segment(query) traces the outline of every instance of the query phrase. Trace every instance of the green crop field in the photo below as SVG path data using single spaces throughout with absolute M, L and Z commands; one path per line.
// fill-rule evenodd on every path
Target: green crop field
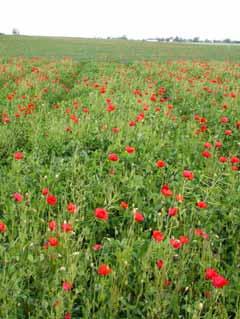
M 88 60 L 103 61 L 132 62 L 146 60 L 160 61 L 169 60 L 197 60 L 212 60 L 240 62 L 240 45 L 220 45 L 198 44 L 160 43 L 142 41 L 124 40 L 107 40 L 53 37 L 14 36 L 0 36 L 0 56 L 22 56 L 27 57 L 40 56 L 48 58 L 59 58 L 68 56 L 76 60 L 84 61 Z
M 137 41 L 110 41 L 51 38 L 0 36 L 0 318 L 11 319 L 240 319 L 240 147 L 240 55 L 238 46 L 187 45 L 148 43 Z

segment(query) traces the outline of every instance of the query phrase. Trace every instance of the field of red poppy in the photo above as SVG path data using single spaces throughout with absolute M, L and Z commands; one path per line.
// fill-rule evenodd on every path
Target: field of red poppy
M 19 319 L 25 318 L 40 319 L 80 318 L 93 319 L 240 319 L 240 292 L 240 210 L 239 205 L 240 183 L 240 64 L 225 62 L 200 62 L 195 61 L 119 63 L 75 62 L 69 59 L 53 60 L 42 58 L 1 58 L 0 63 L 0 311 L 0 318 Z

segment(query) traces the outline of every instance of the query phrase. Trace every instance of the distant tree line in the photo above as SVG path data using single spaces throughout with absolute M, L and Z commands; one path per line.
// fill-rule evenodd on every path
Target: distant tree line
M 167 38 L 162 37 L 150 38 L 143 39 L 143 41 L 156 42 L 172 42 L 191 43 L 225 43 L 240 44 L 240 40 L 232 40 L 229 38 L 227 38 L 223 40 L 213 39 L 215 40 L 203 39 L 205 40 L 200 39 L 200 37 L 187 38 L 183 38 L 178 36 L 174 37 L 165 37 Z M 112 39 L 119 40 L 129 40 L 126 35 L 122 35 L 124 36 L 114 37 L 107 37 L 108 40 L 114 40 Z
M 127 36 L 125 35 L 121 35 L 123 36 L 115 37 L 107 37 L 108 40 L 112 39 L 119 40 L 128 40 Z
M 200 43 L 233 43 L 240 44 L 240 40 L 232 40 L 229 38 L 223 39 L 225 40 L 220 40 L 216 39 L 212 40 L 206 39 L 202 40 L 198 37 L 190 38 L 184 38 L 177 36 L 175 37 L 166 37 L 168 38 L 161 37 L 145 39 L 146 41 L 150 41 L 169 42 L 181 42 Z
M 143 39 L 143 41 L 162 42 L 171 42 L 190 43 L 217 43 L 236 44 L 240 44 L 240 40 L 233 40 L 229 38 L 227 38 L 223 40 L 214 39 L 214 40 L 205 39 L 203 40 L 198 37 L 188 38 L 184 38 L 177 36 L 173 37 L 160 37 Z M 127 36 L 125 35 L 121 35 L 123 36 L 115 37 L 107 37 L 107 40 L 128 40 Z M 20 35 L 20 31 L 16 28 L 13 28 L 12 33 L 14 35 Z M 0 32 L 0 35 L 4 35 L 4 33 Z

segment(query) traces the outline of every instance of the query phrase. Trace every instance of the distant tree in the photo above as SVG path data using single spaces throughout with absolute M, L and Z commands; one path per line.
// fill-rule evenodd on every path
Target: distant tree
M 193 42 L 199 42 L 199 37 L 194 37 L 193 40 Z
M 231 43 L 231 39 L 227 38 L 223 40 L 223 43 Z
M 159 38 L 155 38 L 158 40 L 156 41 L 162 42 L 166 42 L 167 40 L 163 37 Z
M 20 35 L 20 31 L 16 28 L 13 28 L 12 33 L 14 35 Z
M 123 36 L 119 37 L 119 39 L 126 40 L 128 40 L 126 35 L 121 35 Z

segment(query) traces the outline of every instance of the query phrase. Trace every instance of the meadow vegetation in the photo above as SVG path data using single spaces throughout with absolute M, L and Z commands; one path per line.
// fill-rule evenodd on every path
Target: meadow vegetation
M 48 44 L 56 51 L 46 50 L 41 44 L 44 38 L 31 45 L 32 51 L 27 50 L 27 36 L 18 47 L 0 48 L 0 161 L 0 318 L 19 319 L 23 318 L 42 319 L 64 318 L 119 319 L 124 318 L 141 319 L 239 319 L 240 215 L 239 203 L 240 185 L 240 155 L 239 151 L 240 121 L 240 64 L 227 61 L 211 61 L 217 47 L 204 46 L 180 53 L 176 61 L 170 61 L 168 52 L 175 52 L 175 45 L 169 49 L 158 44 L 141 44 L 141 61 L 133 62 L 136 57 L 132 47 L 141 43 L 122 46 L 110 46 L 110 53 L 118 62 L 90 61 L 76 61 L 102 56 L 109 49 L 105 41 L 103 53 L 88 42 L 89 48 L 74 49 L 78 40 L 69 39 L 73 44 L 72 54 L 65 50 L 65 42 L 58 46 Z M 218 56 L 219 60 L 239 57 L 239 49 L 229 51 L 221 46 Z M 62 54 L 78 58 L 60 58 Z M 3 36 L 0 40 L 2 44 L 8 38 Z M 23 57 L 10 57 L 14 53 Z M 118 63 L 126 59 L 128 63 Z

